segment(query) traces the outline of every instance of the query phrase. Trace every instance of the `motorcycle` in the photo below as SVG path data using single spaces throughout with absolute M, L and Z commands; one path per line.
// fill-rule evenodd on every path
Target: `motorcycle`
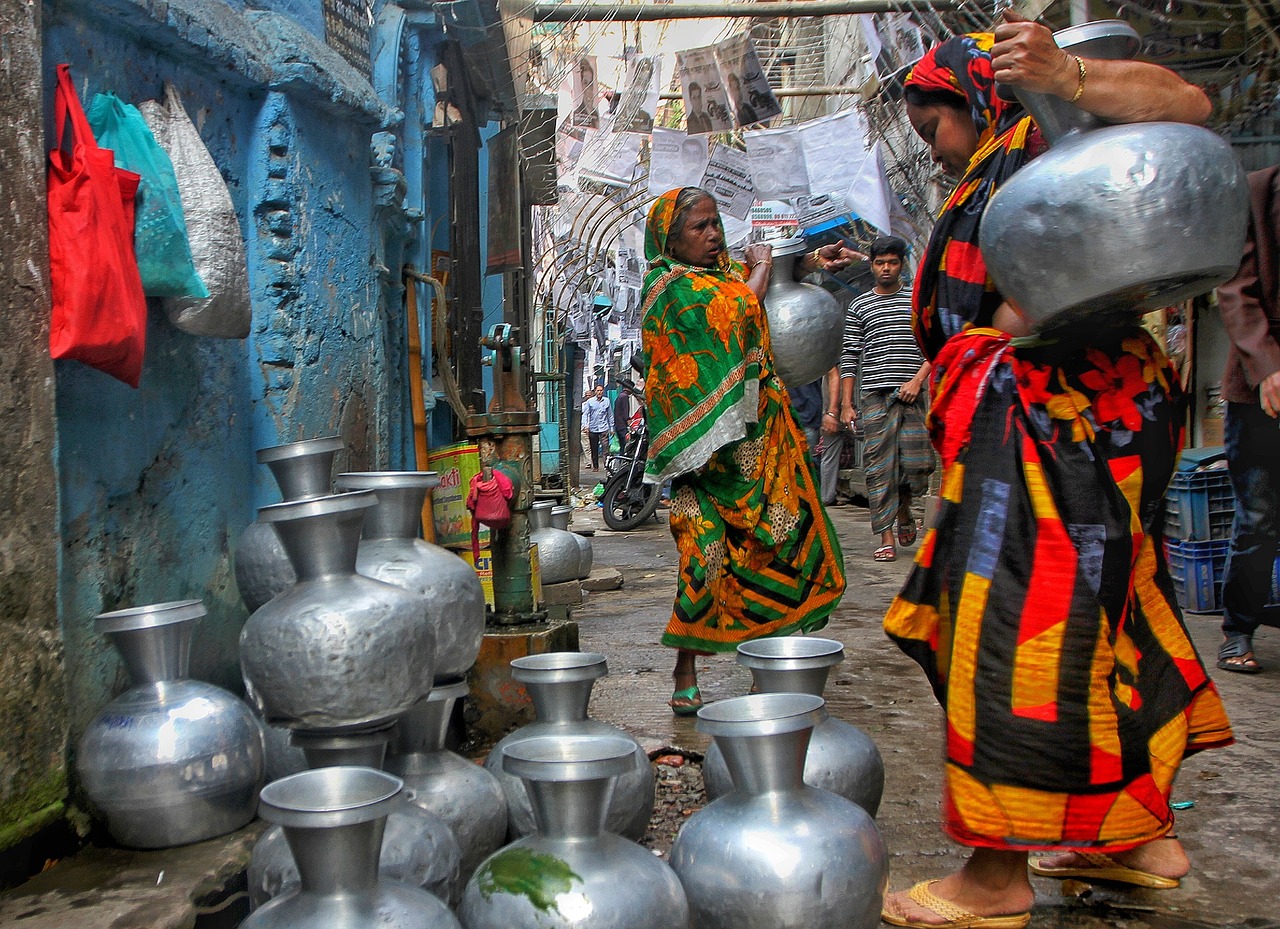
M 615 531 L 634 530 L 654 514 L 661 496 L 659 485 L 644 483 L 643 478 L 647 454 L 648 436 L 646 412 L 643 393 L 637 389 L 631 380 L 623 380 L 621 384 L 623 391 L 638 400 L 639 408 L 628 424 L 628 434 L 619 454 L 606 459 L 606 479 L 602 497 L 603 517 L 607 527 Z

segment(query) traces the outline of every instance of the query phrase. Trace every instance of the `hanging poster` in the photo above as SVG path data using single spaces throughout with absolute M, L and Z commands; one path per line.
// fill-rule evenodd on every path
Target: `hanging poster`
M 626 76 L 615 112 L 613 122 L 615 131 L 626 132 L 649 133 L 653 128 L 653 117 L 659 105 L 661 70 L 661 56 L 636 56 L 629 63 Z
M 651 139 L 648 190 L 651 194 L 659 195 L 677 187 L 698 185 L 706 170 L 708 159 L 708 140 L 706 135 L 689 135 L 679 130 L 654 128 Z
M 598 108 L 599 92 L 596 77 L 597 62 L 595 56 L 582 56 L 574 65 L 570 75 L 570 85 L 573 102 L 573 110 L 571 116 L 571 124 L 576 127 L 585 128 L 597 128 L 599 124 Z
M 714 45 L 714 52 L 735 122 L 740 126 L 747 126 L 768 120 L 780 114 L 782 109 L 761 66 L 754 43 L 748 31 L 738 36 Z
M 716 199 L 721 213 L 742 220 L 748 218 L 755 195 L 746 152 L 718 143 L 712 151 L 703 177 L 699 185 Z
M 627 187 L 633 181 L 644 136 L 633 133 L 620 133 L 612 131 L 611 125 L 607 123 L 599 130 L 586 130 L 587 135 L 578 163 L 578 179 L 614 187 Z
M 808 174 L 799 132 L 794 128 L 747 131 L 743 135 L 757 199 L 787 199 L 810 194 Z
M 797 128 L 808 176 L 809 192 L 813 195 L 843 193 L 848 187 L 851 167 L 864 161 L 867 150 L 865 119 L 859 109 L 851 108 L 833 115 L 822 117 L 802 124 Z
M 686 130 L 690 134 L 730 131 L 734 126 L 727 95 L 722 84 L 716 60 L 714 47 L 705 47 L 676 52 L 677 67 L 686 115 Z

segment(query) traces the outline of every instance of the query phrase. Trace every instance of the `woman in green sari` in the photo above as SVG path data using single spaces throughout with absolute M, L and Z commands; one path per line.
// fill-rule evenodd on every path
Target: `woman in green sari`
M 694 714 L 702 703 L 696 677 L 695 656 L 734 650 L 740 642 L 760 637 L 812 632 L 823 627 L 845 590 L 842 555 L 832 526 L 820 501 L 815 469 L 785 390 L 774 371 L 762 303 L 772 262 L 768 245 L 749 246 L 745 266 L 729 257 L 715 199 L 696 187 L 667 191 L 649 212 L 645 246 L 649 269 L 644 282 L 642 343 L 647 361 L 645 384 L 650 433 L 646 482 L 672 481 L 670 524 L 680 555 L 677 597 L 662 643 L 678 650 L 672 708 L 677 715 Z M 805 266 L 841 267 L 851 260 L 839 246 L 829 246 L 808 256 Z

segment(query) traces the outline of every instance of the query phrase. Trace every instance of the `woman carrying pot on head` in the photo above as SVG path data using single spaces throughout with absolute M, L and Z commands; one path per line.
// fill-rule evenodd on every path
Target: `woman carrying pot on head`
M 1182 391 L 1174 370 L 1157 345 L 1138 325 L 1030 335 L 1029 327 L 995 289 L 977 246 L 983 210 L 997 188 L 1045 146 L 1019 105 L 999 98 L 994 82 L 1056 95 L 1110 122 L 1204 121 L 1211 107 L 1202 92 L 1161 67 L 1130 61 L 1081 60 L 1057 48 L 1048 28 L 1010 16 L 994 33 L 951 38 L 926 54 L 906 79 L 907 114 L 913 126 L 958 183 L 942 210 L 921 264 L 912 314 L 918 338 L 933 367 L 931 434 L 944 466 L 939 520 L 920 548 L 912 574 L 884 620 L 887 633 L 923 667 L 946 713 L 943 829 L 974 852 L 959 872 L 888 896 L 882 916 L 891 924 L 916 927 L 958 925 L 1011 929 L 1027 925 L 1034 896 L 1027 872 L 1029 850 L 1035 874 L 1171 888 L 1188 869 L 1187 856 L 1171 832 L 1171 786 L 1183 756 L 1233 739 L 1221 702 L 1185 631 L 1161 550 L 1159 505 L 1174 468 L 1182 437 Z
M 645 252 L 649 265 L 642 291 L 646 397 L 650 434 L 646 481 L 660 484 L 672 479 L 670 526 L 680 554 L 677 597 L 662 643 L 678 650 L 671 707 L 677 715 L 692 715 L 702 704 L 695 669 L 695 655 L 731 651 L 742 641 L 820 629 L 844 592 L 843 559 L 834 530 L 820 502 L 815 471 L 783 386 L 774 372 L 761 296 L 767 289 L 772 260 L 769 245 L 748 246 L 745 266 L 729 257 L 715 199 L 696 187 L 665 192 L 651 207 L 646 228 Z M 830 245 L 809 254 L 801 270 L 846 267 L 854 255 L 842 246 Z

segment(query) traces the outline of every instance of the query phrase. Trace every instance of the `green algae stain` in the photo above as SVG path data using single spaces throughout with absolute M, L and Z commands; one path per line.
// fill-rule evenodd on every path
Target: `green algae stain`
M 496 893 L 525 896 L 538 911 L 548 912 L 556 908 L 556 896 L 571 891 L 574 880 L 581 882 L 581 877 L 574 872 L 565 861 L 551 855 L 538 853 L 528 848 L 512 848 L 495 855 L 483 865 L 476 876 L 480 893 L 486 900 Z

